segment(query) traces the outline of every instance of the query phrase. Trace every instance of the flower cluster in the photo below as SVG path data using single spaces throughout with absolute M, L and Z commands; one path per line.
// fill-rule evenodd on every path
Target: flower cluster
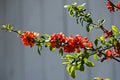
M 118 3 L 115 5 L 109 0 L 108 0 L 106 4 L 109 11 L 112 12 L 118 11 L 120 8 L 120 2 L 116 2 Z
M 120 46 L 119 48 L 120 44 L 120 43 L 115 43 L 114 45 L 113 52 L 111 49 L 107 49 L 105 52 L 106 56 L 106 59 L 111 59 L 113 57 L 117 57 L 115 56 L 120 57 Z
M 39 36 L 39 33 L 26 31 L 24 32 L 20 35 L 20 36 L 22 43 L 26 46 L 28 46 L 33 47 L 36 41 L 38 36 Z
M 63 48 L 64 52 L 70 53 L 73 52 L 78 52 L 79 53 L 81 48 L 92 48 L 93 45 L 91 41 L 90 42 L 88 38 L 84 38 L 80 35 L 77 35 L 74 37 L 71 36 L 67 37 L 63 34 L 61 33 L 57 33 L 50 36 L 50 46 L 53 48 Z
M 50 43 L 52 48 L 56 48 L 54 47 L 59 48 L 60 48 L 60 45 L 61 47 L 63 42 L 64 44 L 66 40 L 66 36 L 64 34 L 60 33 L 56 34 L 54 34 L 50 36 Z

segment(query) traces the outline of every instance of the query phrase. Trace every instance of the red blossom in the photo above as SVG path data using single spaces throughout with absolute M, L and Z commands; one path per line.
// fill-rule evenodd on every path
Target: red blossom
M 67 37 L 66 42 L 68 43 L 63 46 L 64 50 L 64 52 L 68 52 L 68 53 L 76 51 L 75 50 L 75 41 L 73 37 L 72 36 L 68 36 L 70 37 Z
M 39 37 L 39 33 L 26 31 L 22 33 L 20 37 L 21 37 L 21 40 L 24 45 L 27 46 L 33 47 L 35 43 L 35 40 L 36 42 L 38 35 Z
M 75 38 L 76 48 L 85 48 L 84 43 L 86 41 L 83 41 L 83 37 L 80 35 L 76 35 Z
M 74 37 L 71 36 L 67 37 L 63 34 L 61 33 L 56 33 L 51 36 L 50 37 L 50 46 L 53 48 L 63 48 L 64 52 L 70 53 L 75 52 L 80 53 L 81 49 L 87 47 L 91 48 L 93 46 L 91 41 L 88 40 L 90 39 L 86 38 L 88 37 L 84 38 L 80 35 L 77 35 Z
M 111 59 L 112 54 L 112 50 L 109 49 L 105 51 L 106 57 L 106 59 Z
M 116 10 L 118 11 L 120 8 L 120 1 L 119 1 L 116 6 L 118 8 Z
M 64 43 L 66 40 L 66 38 L 64 34 L 60 33 L 56 33 L 50 36 L 50 46 L 53 48 L 57 47 L 58 48 L 63 45 L 61 44 Z
M 87 47 L 92 48 L 93 46 L 92 41 L 90 41 L 89 43 L 88 41 Z
M 115 10 L 115 9 L 112 2 L 108 0 L 106 4 L 108 9 L 110 12 L 114 12 Z

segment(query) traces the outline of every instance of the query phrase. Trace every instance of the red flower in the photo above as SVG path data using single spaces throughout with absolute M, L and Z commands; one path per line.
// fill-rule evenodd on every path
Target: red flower
M 76 46 L 74 47 L 79 48 L 85 48 L 84 42 L 86 42 L 82 39 L 84 38 L 80 35 L 77 35 L 75 36 L 75 40 Z
M 112 50 L 109 49 L 105 51 L 106 57 L 106 59 L 111 59 L 112 54 Z
M 107 1 L 106 6 L 107 4 L 107 7 L 110 12 L 114 12 L 115 10 L 115 9 L 112 2 L 111 1 Z
M 90 41 L 89 43 L 88 41 L 87 47 L 92 48 L 93 46 L 92 41 Z
M 56 48 L 54 47 L 58 48 L 63 45 L 61 44 L 64 43 L 65 43 L 66 39 L 65 35 L 61 33 L 57 33 L 50 36 L 50 45 L 52 48 Z
M 21 40 L 24 45 L 27 46 L 33 47 L 35 43 L 35 40 L 36 42 L 38 35 L 39 37 L 39 33 L 26 31 L 22 33 L 21 36 Z
M 117 8 L 117 12 L 120 8 L 120 2 L 118 2 L 116 6 Z
M 76 51 L 75 50 L 75 45 L 76 47 L 75 40 L 72 36 L 68 36 L 70 37 L 67 37 L 66 42 L 68 43 L 63 46 L 64 50 L 64 52 L 68 52 L 68 53 Z
M 90 43 L 88 38 L 83 38 L 82 36 L 78 35 L 77 35 L 74 37 L 71 36 L 67 37 L 63 34 L 61 33 L 55 33 L 57 34 L 52 34 L 54 35 L 50 36 L 50 46 L 53 48 L 63 48 L 64 52 L 70 53 L 75 52 L 80 53 L 82 47 L 83 48 L 87 47 L 91 48 L 93 46 L 91 40 Z

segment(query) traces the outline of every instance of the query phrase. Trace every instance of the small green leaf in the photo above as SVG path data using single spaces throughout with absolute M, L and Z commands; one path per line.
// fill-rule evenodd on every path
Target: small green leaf
M 104 36 L 103 35 L 98 38 L 102 41 L 104 40 Z
M 84 71 L 84 65 L 82 63 L 80 66 L 80 70 L 79 68 L 80 71 Z
M 37 50 L 39 55 L 41 55 L 40 48 L 38 46 Z
M 90 26 L 90 24 L 89 23 L 86 27 L 87 32 L 91 32 L 92 28 L 94 27 Z
M 13 28 L 10 23 L 9 25 L 8 23 L 7 28 L 10 32 Z
M 95 46 L 99 45 L 98 44 L 98 40 L 97 38 L 94 42 Z
M 96 54 L 94 54 L 93 57 L 94 60 L 98 60 L 98 55 Z
M 74 57 L 72 55 L 68 54 L 62 57 L 65 59 L 72 60 Z
M 104 19 L 99 22 L 102 24 L 104 24 L 105 20 Z
M 81 4 L 81 6 L 83 7 L 87 4 L 85 3 Z
M 89 67 L 94 67 L 94 63 L 85 58 L 84 59 L 85 64 Z
M 119 33 L 118 28 L 114 25 L 112 25 L 112 29 L 114 32 L 113 31 L 114 35 L 120 34 Z
M 60 47 L 59 52 L 60 56 L 63 56 L 63 49 L 61 48 Z
M 70 8 L 72 6 L 70 5 L 65 5 L 64 8 Z
M 50 46 L 50 42 L 48 42 L 46 41 L 45 47 L 46 47 Z
M 50 51 L 53 51 L 51 52 L 55 51 L 55 48 L 50 47 Z
M 79 64 L 76 66 L 77 70 L 84 71 L 84 65 L 83 64 Z
M 74 5 L 74 6 L 78 4 L 75 2 L 71 4 Z
M 89 17 L 89 19 L 88 17 L 86 21 L 91 24 L 93 22 L 92 18 Z
M 75 70 L 75 66 L 71 66 L 70 70 L 70 74 L 72 78 L 75 78 L 76 76 Z
M 76 69 L 79 70 L 80 70 L 80 68 L 81 64 L 77 64 Z
M 71 72 L 70 71 L 71 65 L 67 65 L 66 68 L 67 71 L 70 75 Z
M 48 34 L 43 34 L 47 37 L 50 37 L 50 35 Z
M 100 45 L 97 45 L 96 49 L 98 50 L 98 49 L 102 48 L 102 44 L 98 44 Z
M 112 80 L 109 78 L 105 78 L 105 80 Z
M 2 25 L 2 28 L 5 29 L 7 28 L 6 25 Z
M 76 17 L 76 23 L 79 24 L 78 17 Z
M 114 25 L 112 25 L 112 30 L 116 32 L 119 32 L 117 27 Z
M 75 66 L 71 66 L 70 71 L 71 72 L 73 72 L 75 70 Z
M 67 62 L 62 62 L 63 66 L 64 65 L 71 63 L 69 62 L 65 61 Z
M 21 34 L 21 30 L 16 31 L 19 33 L 17 34 Z

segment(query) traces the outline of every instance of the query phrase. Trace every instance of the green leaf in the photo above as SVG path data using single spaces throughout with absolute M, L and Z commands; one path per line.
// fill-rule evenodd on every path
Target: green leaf
M 94 54 L 93 57 L 94 60 L 98 60 L 98 55 L 96 54 Z
M 100 40 L 96 39 L 94 42 L 95 46 L 99 45 L 98 44 L 98 41 Z
M 67 71 L 70 75 L 71 72 L 70 71 L 71 65 L 67 65 L 66 68 Z
M 75 78 L 76 76 L 75 70 L 75 66 L 71 66 L 70 70 L 70 74 L 72 78 Z
M 7 28 L 6 25 L 2 25 L 2 28 L 5 29 Z
M 104 36 L 103 35 L 98 38 L 102 41 L 104 40 Z
M 21 34 L 21 30 L 16 31 L 19 33 L 17 34 Z
M 98 49 L 102 48 L 102 44 L 98 44 L 100 45 L 97 45 L 96 49 L 98 50 Z
M 73 10 L 70 9 L 68 12 L 68 13 L 70 16 L 71 17 L 75 16 L 74 15 Z
M 104 24 L 105 20 L 104 19 L 99 22 L 102 24 Z
M 69 62 L 65 61 L 67 62 L 62 62 L 63 66 L 64 65 L 71 63 Z
M 80 66 L 80 70 L 79 68 L 80 71 L 84 71 L 84 65 L 82 63 Z
M 74 57 L 72 55 L 68 54 L 62 57 L 65 59 L 72 60 Z
M 71 66 L 70 70 L 71 74 L 75 69 L 75 66 Z
M 84 71 L 84 65 L 82 64 L 77 64 L 76 69 L 82 71 Z
M 80 68 L 81 64 L 77 64 L 76 69 L 79 70 L 80 70 Z
M 80 7 L 84 7 L 86 4 L 87 3 L 84 3 L 80 5 L 82 6 Z
M 84 60 L 85 64 L 89 67 L 94 67 L 94 63 L 90 61 L 86 58 L 84 58 Z
M 78 17 L 76 17 L 76 23 L 79 24 Z
M 51 52 L 55 51 L 55 48 L 50 47 L 50 51 L 53 51 Z
M 74 5 L 74 6 L 78 4 L 75 2 L 71 4 Z
M 94 27 L 90 26 L 90 24 L 89 23 L 86 27 L 87 32 L 91 32 L 92 28 Z
M 106 78 L 103 80 L 112 80 L 110 78 Z
M 93 22 L 92 18 L 88 17 L 90 18 L 87 18 L 87 22 L 91 24 Z
M 117 27 L 114 25 L 112 25 L 112 30 L 116 32 L 119 32 Z
M 112 25 L 112 29 L 114 32 L 113 31 L 114 35 L 120 34 L 119 33 L 118 28 L 114 25 Z
M 77 7 L 81 12 L 83 9 L 84 8 L 80 5 L 78 5 Z
M 38 46 L 37 50 L 39 55 L 41 55 L 40 48 Z
M 61 47 L 59 51 L 60 56 L 63 56 L 63 49 Z
M 48 34 L 43 34 L 47 37 L 50 37 L 50 35 Z
M 13 29 L 13 28 L 10 23 L 9 25 L 8 23 L 7 27 L 8 31 L 14 30 Z
M 46 47 L 50 46 L 50 42 L 47 42 L 46 40 L 45 47 Z
M 72 6 L 70 5 L 65 5 L 64 8 L 70 8 Z

